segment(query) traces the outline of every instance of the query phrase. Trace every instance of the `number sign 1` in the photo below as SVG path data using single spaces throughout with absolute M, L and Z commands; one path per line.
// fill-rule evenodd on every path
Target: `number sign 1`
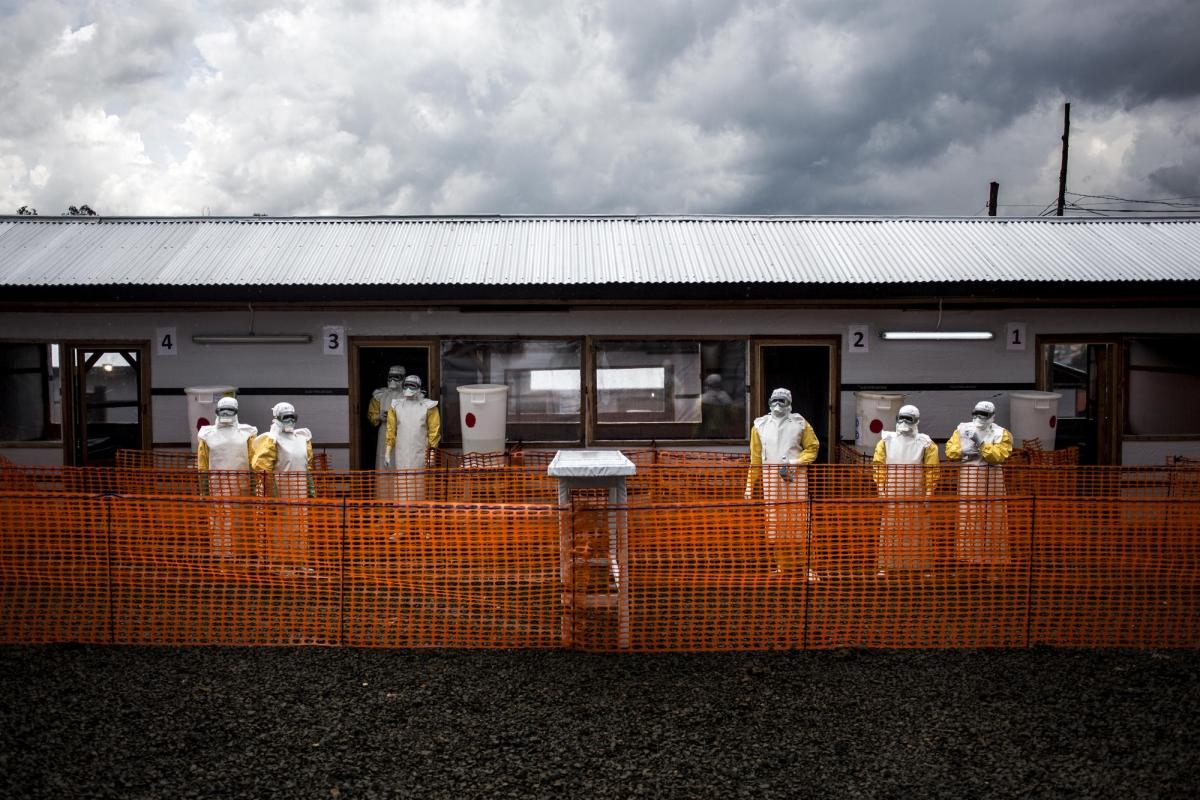
M 870 329 L 869 325 L 863 324 L 848 326 L 847 352 L 852 353 L 869 353 L 869 343 Z
M 342 356 L 345 351 L 345 336 L 344 327 L 340 326 L 324 326 L 322 330 L 323 353 L 329 355 Z
M 1010 351 L 1026 351 L 1026 323 L 1008 323 L 1006 326 L 1006 348 Z

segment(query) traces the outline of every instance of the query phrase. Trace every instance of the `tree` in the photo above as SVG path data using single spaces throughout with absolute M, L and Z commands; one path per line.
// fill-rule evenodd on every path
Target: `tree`
M 67 209 L 69 210 L 62 215 L 79 216 L 96 216 L 97 212 L 93 210 L 90 206 L 84 204 L 78 207 L 72 205 Z
M 23 205 L 17 210 L 16 214 L 22 216 L 35 216 L 39 214 L 36 208 L 31 208 L 27 205 Z

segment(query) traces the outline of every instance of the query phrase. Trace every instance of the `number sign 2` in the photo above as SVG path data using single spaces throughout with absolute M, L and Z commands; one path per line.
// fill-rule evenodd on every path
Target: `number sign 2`
M 861 324 L 863 325 L 852 325 L 848 326 L 847 352 L 851 353 L 869 353 L 869 343 L 870 329 L 869 325 Z
M 323 353 L 329 355 L 342 356 L 345 351 L 345 334 L 344 327 L 340 326 L 323 326 L 322 331 Z

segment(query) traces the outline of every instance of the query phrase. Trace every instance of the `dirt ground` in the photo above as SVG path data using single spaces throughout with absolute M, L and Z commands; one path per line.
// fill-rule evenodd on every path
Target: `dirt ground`
M 1200 797 L 1200 651 L 994 650 L 954 651 L 864 651 L 617 656 L 555 651 L 395 651 L 311 648 L 156 648 L 63 645 L 0 647 L 0 793 L 7 797 L 272 797 L 748 797 Z

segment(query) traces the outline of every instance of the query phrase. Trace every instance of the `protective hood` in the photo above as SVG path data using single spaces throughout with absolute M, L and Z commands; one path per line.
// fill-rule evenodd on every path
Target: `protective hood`
M 216 424 L 221 427 L 236 427 L 238 423 L 238 403 L 236 399 L 232 397 L 222 397 L 218 402 L 216 408 Z

